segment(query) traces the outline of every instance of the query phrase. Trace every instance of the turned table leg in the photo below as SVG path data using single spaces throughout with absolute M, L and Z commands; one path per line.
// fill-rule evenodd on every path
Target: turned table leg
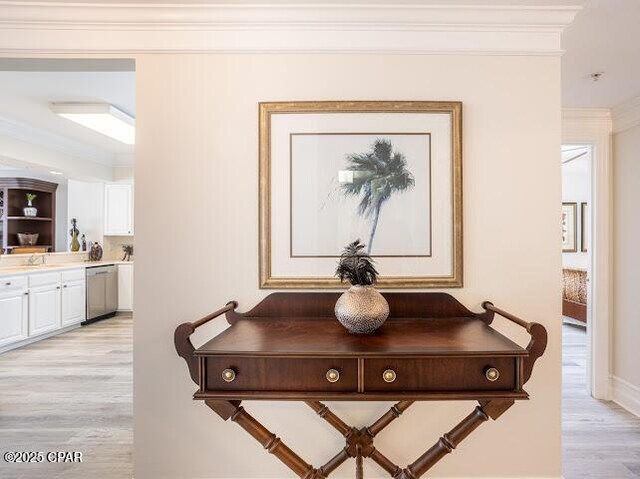
M 412 405 L 414 401 L 401 401 L 395 404 L 382 416 L 369 427 L 358 429 L 348 425 L 320 401 L 305 401 L 315 412 L 342 434 L 346 441 L 346 446 L 324 465 L 317 469 L 308 464 L 258 421 L 245 411 L 240 401 L 228 400 L 206 400 L 205 403 L 224 420 L 230 419 L 241 427 L 253 437 L 270 453 L 276 457 L 302 479 L 324 479 L 349 458 L 356 458 L 356 479 L 363 479 L 363 458 L 370 458 L 386 471 L 393 479 L 418 479 L 445 456 L 450 453 L 467 437 L 484 422 L 499 417 L 514 404 L 514 400 L 492 400 L 480 401 L 478 407 L 447 433 L 446 433 L 428 450 L 412 463 L 403 469 L 395 464 L 373 446 L 374 437 L 402 414 L 406 409 Z

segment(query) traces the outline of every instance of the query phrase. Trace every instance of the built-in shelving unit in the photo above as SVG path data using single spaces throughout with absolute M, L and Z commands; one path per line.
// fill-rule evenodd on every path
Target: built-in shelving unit
M 55 195 L 58 184 L 29 178 L 0 178 L 0 230 L 1 248 L 4 253 L 8 253 L 20 246 L 17 233 L 38 233 L 39 237 L 36 246 L 45 248 L 49 251 L 55 251 Z M 33 193 L 37 195 L 33 202 L 33 206 L 37 208 L 38 212 L 36 217 L 24 216 L 23 209 L 27 204 L 26 193 Z

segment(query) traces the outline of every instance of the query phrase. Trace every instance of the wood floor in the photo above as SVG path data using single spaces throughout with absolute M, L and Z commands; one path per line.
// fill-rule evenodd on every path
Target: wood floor
M 7 464 L 0 459 L 0 479 L 131 479 L 132 473 L 132 317 L 119 316 L 10 352 L 0 355 L 0 451 L 82 451 L 83 464 Z M 585 385 L 586 345 L 585 331 L 568 325 L 563 327 L 563 369 L 564 379 L 563 402 L 563 471 L 565 479 L 640 479 L 640 420 L 614 404 L 597 401 L 587 394 Z
M 585 375 L 586 367 L 586 334 L 584 329 L 575 326 L 563 325 L 563 474 L 565 479 L 640 479 L 640 419 L 611 402 L 604 402 L 593 399 L 587 392 Z
M 132 316 L 118 316 L 0 355 L 0 453 L 11 451 L 81 451 L 84 457 L 81 464 L 54 464 L 45 462 L 37 464 L 9 464 L 0 459 L 0 479 L 129 479 L 133 476 L 132 457 L 133 428 L 132 407 Z

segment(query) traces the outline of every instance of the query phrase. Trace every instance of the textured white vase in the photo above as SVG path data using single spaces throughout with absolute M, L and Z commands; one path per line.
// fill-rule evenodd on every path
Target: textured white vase
M 335 305 L 335 315 L 339 322 L 350 332 L 356 334 L 369 334 L 375 332 L 385 321 L 389 315 L 389 306 L 385 298 L 372 286 L 368 286 L 354 285 L 342 294 Z

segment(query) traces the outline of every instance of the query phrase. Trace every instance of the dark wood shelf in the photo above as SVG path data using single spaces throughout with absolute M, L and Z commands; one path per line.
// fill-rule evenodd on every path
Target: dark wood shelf
M 3 209 L 3 215 L 0 219 L 0 252 L 3 248 L 4 253 L 11 253 L 18 245 L 17 234 L 26 232 L 39 234 L 37 247 L 45 247 L 50 251 L 55 251 L 56 192 L 58 184 L 30 178 L 0 178 L 0 202 Z M 23 208 L 27 206 L 26 193 L 32 193 L 36 195 L 32 202 L 39 216 L 24 216 Z
M 18 216 L 8 216 L 7 219 L 11 221 L 11 220 L 42 221 L 51 221 L 54 220 L 50 217 L 38 217 Z

